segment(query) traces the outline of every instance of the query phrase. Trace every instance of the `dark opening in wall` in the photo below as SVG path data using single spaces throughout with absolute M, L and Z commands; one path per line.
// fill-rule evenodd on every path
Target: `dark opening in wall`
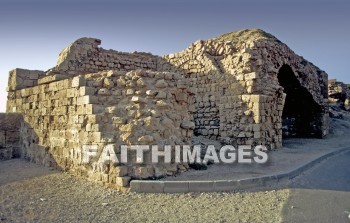
M 280 70 L 278 74 L 278 79 L 280 84 L 284 89 L 284 93 L 286 93 L 286 99 L 283 111 L 282 120 L 282 128 L 284 137 L 322 137 L 322 110 L 320 106 L 314 101 L 313 97 L 309 91 L 304 87 L 299 82 L 290 66 L 286 65 L 283 65 Z

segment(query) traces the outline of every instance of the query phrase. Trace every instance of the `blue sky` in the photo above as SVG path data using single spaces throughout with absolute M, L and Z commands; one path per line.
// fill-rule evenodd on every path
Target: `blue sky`
M 56 63 L 59 52 L 71 42 L 80 37 L 95 37 L 101 39 L 103 48 L 129 52 L 136 51 L 150 52 L 157 55 L 161 55 L 181 51 L 197 40 L 211 38 L 229 32 L 247 28 L 260 28 L 274 35 L 297 53 L 327 72 L 331 78 L 336 78 L 350 84 L 350 77 L 347 67 L 349 62 L 350 43 L 349 39 L 350 33 L 350 0 L 296 0 L 292 1 L 282 0 L 217 0 L 213 1 L 203 0 L 104 0 L 0 0 L 0 112 L 4 112 L 7 94 L 5 90 L 7 83 L 8 71 L 14 68 L 20 68 L 46 70 L 53 67 Z

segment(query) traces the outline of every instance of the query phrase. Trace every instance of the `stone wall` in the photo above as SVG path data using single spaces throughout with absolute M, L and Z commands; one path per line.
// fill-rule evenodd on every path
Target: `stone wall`
M 142 144 L 173 145 L 189 144 L 193 134 L 200 135 L 232 145 L 265 145 L 270 149 L 281 148 L 283 136 L 313 136 L 322 137 L 328 133 L 328 108 L 327 101 L 328 93 L 327 74 L 295 53 L 284 44 L 271 35 L 259 30 L 245 30 L 240 32 L 229 33 L 210 40 L 196 42 L 181 52 L 160 57 L 145 53 L 126 53 L 100 48 L 101 41 L 93 38 L 82 38 L 72 43 L 60 53 L 57 65 L 46 72 L 17 69 L 11 72 L 9 79 L 7 111 L 22 113 L 25 122 L 21 125 L 20 155 L 35 162 L 73 172 L 75 174 L 116 186 L 126 186 L 131 177 L 142 179 L 174 174 L 186 170 L 186 165 L 171 165 L 151 164 L 148 152 L 146 156 L 146 164 L 141 165 L 131 161 L 126 165 L 115 165 L 110 162 L 99 162 L 104 150 L 108 146 L 118 155 L 120 145 Z M 89 145 L 97 146 L 98 155 L 88 164 L 82 163 L 82 148 Z
M 100 162 L 100 157 L 106 146 L 110 146 L 115 153 L 119 155 L 121 145 L 157 145 L 161 147 L 165 145 L 189 145 L 191 140 L 194 126 L 193 119 L 193 93 L 189 90 L 187 81 L 177 74 L 168 72 L 157 72 L 138 70 L 128 72 L 111 70 L 96 73 L 88 74 L 49 83 L 44 83 L 34 87 L 9 92 L 8 102 L 7 106 L 9 111 L 15 110 L 24 116 L 25 124 L 21 128 L 21 156 L 34 162 L 72 172 L 77 175 L 82 176 L 116 186 L 126 186 L 131 178 L 141 179 L 174 174 L 186 170 L 187 166 L 175 164 L 156 165 L 151 163 L 149 153 L 145 154 L 146 164 L 137 164 L 134 156 L 130 156 L 130 162 L 124 165 L 118 165 L 111 162 Z M 83 146 L 97 145 L 99 156 L 93 159 L 87 164 L 82 163 L 83 156 L 82 152 Z
M 348 111 L 350 111 L 350 84 L 347 84 L 347 89 L 345 103 L 344 101 L 345 109 Z
M 0 113 L 0 160 L 5 160 L 15 158 L 19 158 L 20 156 L 20 129 L 22 122 L 22 115 L 20 114 L 12 114 Z
M 199 41 L 195 43 L 187 49 L 179 53 L 170 55 L 163 57 L 171 64 L 182 69 L 190 80 L 193 90 L 196 94 L 196 112 L 194 117 L 196 125 L 195 134 L 207 136 L 212 139 L 218 139 L 225 143 L 236 145 L 265 145 L 271 149 L 277 148 L 281 147 L 282 141 L 281 129 L 279 116 L 283 109 L 284 97 L 282 93 L 278 91 L 279 85 L 273 87 L 277 88 L 272 96 L 256 90 L 257 73 L 247 65 L 247 56 L 243 53 L 245 49 L 240 50 L 230 42 L 211 40 L 206 41 Z
M 64 74 L 71 76 L 75 76 L 81 74 L 91 73 L 106 70 L 113 70 L 115 69 L 123 71 L 128 71 L 138 69 L 157 70 L 157 63 L 158 57 L 148 53 L 137 53 L 139 52 L 129 53 L 120 52 L 113 50 L 108 50 L 98 47 L 101 43 L 101 40 L 92 38 L 81 38 L 72 43 L 61 52 L 56 66 L 50 70 L 49 75 L 57 73 Z
M 231 33 L 206 41 L 197 41 L 185 50 L 178 53 L 164 56 L 165 60 L 185 73 L 190 80 L 193 90 L 196 94 L 196 112 L 194 117 L 196 125 L 195 134 L 203 135 L 213 139 L 218 139 L 224 142 L 236 145 L 245 144 L 254 145 L 263 144 L 271 148 L 278 148 L 282 146 L 282 124 L 284 120 L 283 111 L 286 95 L 278 77 L 283 66 L 289 66 L 298 83 L 310 97 L 310 101 L 320 107 L 319 111 L 313 113 L 314 119 L 308 121 L 308 129 L 316 136 L 321 137 L 328 134 L 327 87 L 328 75 L 312 64 L 296 54 L 284 44 L 260 30 L 250 30 L 236 33 Z M 291 126 L 286 124 L 285 128 L 290 130 Z
M 195 102 L 196 111 L 194 117 L 196 125 L 195 134 L 235 145 L 246 144 L 264 144 L 271 148 L 279 148 L 282 144 L 282 135 L 303 135 L 299 129 L 306 129 L 311 132 L 310 136 L 322 137 L 328 133 L 327 92 L 327 74 L 312 64 L 296 54 L 284 44 L 271 35 L 259 30 L 245 30 L 240 32 L 229 33 L 207 41 L 197 41 L 188 48 L 180 52 L 160 57 L 145 53 L 126 53 L 100 48 L 101 41 L 93 38 L 82 38 L 74 42 L 61 52 L 56 67 L 47 72 L 48 76 L 38 82 L 45 82 L 49 79 L 56 80 L 59 75 L 62 79 L 72 76 L 111 69 L 116 69 L 122 71 L 130 71 L 138 68 L 159 71 L 169 71 L 179 73 L 189 79 L 191 83 L 192 91 L 196 93 Z M 303 104 L 316 104 L 310 108 L 310 117 L 298 117 L 303 113 L 292 114 L 287 116 L 283 111 L 286 96 L 278 78 L 283 65 L 289 66 L 301 88 L 305 89 L 307 101 Z M 290 94 L 287 98 L 288 105 L 291 97 L 297 97 Z M 309 124 L 300 126 L 296 120 L 304 120 L 298 122 Z
M 328 84 L 329 101 L 333 104 L 337 104 L 344 108 L 346 110 L 350 111 L 350 86 L 342 82 L 337 81 L 336 79 L 332 79 L 328 81 L 329 85 Z
M 45 76 L 45 72 L 36 70 L 32 70 L 18 69 L 18 68 L 9 72 L 9 78 L 7 91 L 12 91 L 19 90 L 30 87 L 33 87 L 38 85 L 38 79 L 39 79 Z

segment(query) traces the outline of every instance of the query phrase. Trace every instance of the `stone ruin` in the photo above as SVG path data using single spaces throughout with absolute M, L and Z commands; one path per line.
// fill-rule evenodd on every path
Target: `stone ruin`
M 350 85 L 348 84 L 344 84 L 343 82 L 339 82 L 335 79 L 330 79 L 328 82 L 329 100 L 332 106 L 333 105 L 338 105 L 343 109 L 347 111 L 350 111 Z
M 193 136 L 201 136 L 233 145 L 265 145 L 271 150 L 281 148 L 283 137 L 322 137 L 328 134 L 329 120 L 327 99 L 328 95 L 328 75 L 308 61 L 297 55 L 286 45 L 264 31 L 255 29 L 229 33 L 212 39 L 198 41 L 179 53 L 157 56 L 147 53 L 126 53 L 100 48 L 101 41 L 93 38 L 82 38 L 72 43 L 61 52 L 56 66 L 46 72 L 20 69 L 11 70 L 9 76 L 7 113 L 0 116 L 1 134 L 0 158 L 22 157 L 37 163 L 53 167 L 118 188 L 127 187 L 131 179 L 146 179 L 179 173 L 188 169 L 188 164 L 151 164 L 149 156 L 146 152 L 145 164 L 130 163 L 123 165 L 116 165 L 106 162 L 98 164 L 98 158 L 87 164 L 81 162 L 81 148 L 85 145 L 97 145 L 99 155 L 105 146 L 111 146 L 116 154 L 120 153 L 120 145 L 189 145 Z
M 340 82 L 335 79 L 330 79 L 328 82 L 329 101 L 330 109 L 330 117 L 333 118 L 339 119 L 343 119 L 345 114 L 350 111 L 350 85 L 342 82 Z

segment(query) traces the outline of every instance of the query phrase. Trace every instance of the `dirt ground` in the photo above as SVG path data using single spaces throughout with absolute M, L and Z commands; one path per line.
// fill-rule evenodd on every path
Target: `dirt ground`
M 284 203 L 288 200 L 289 190 L 270 191 L 253 193 L 227 193 L 155 194 L 122 193 L 82 179 L 78 179 L 68 174 L 52 171 L 43 175 L 6 183 L 2 180 L 0 187 L 0 222 L 280 222 Z M 17 161 L 16 166 L 25 165 L 27 170 L 31 169 L 43 168 L 23 161 Z
M 0 222 L 106 222 L 239 222 L 282 222 L 282 212 L 286 207 L 291 193 L 289 189 L 255 192 L 211 193 L 165 194 L 148 194 L 122 193 L 83 179 L 79 179 L 68 174 L 59 172 L 21 160 L 0 161 Z M 338 140 L 349 133 L 347 130 L 349 121 L 333 121 L 333 128 L 339 129 L 333 131 L 329 143 L 344 144 Z M 316 140 L 310 145 L 317 146 L 316 141 L 319 142 L 318 146 L 328 145 Z M 296 144 L 290 143 L 289 146 L 298 147 L 306 143 Z M 312 141 L 306 140 L 308 145 Z M 350 137 L 345 137 L 348 141 Z

